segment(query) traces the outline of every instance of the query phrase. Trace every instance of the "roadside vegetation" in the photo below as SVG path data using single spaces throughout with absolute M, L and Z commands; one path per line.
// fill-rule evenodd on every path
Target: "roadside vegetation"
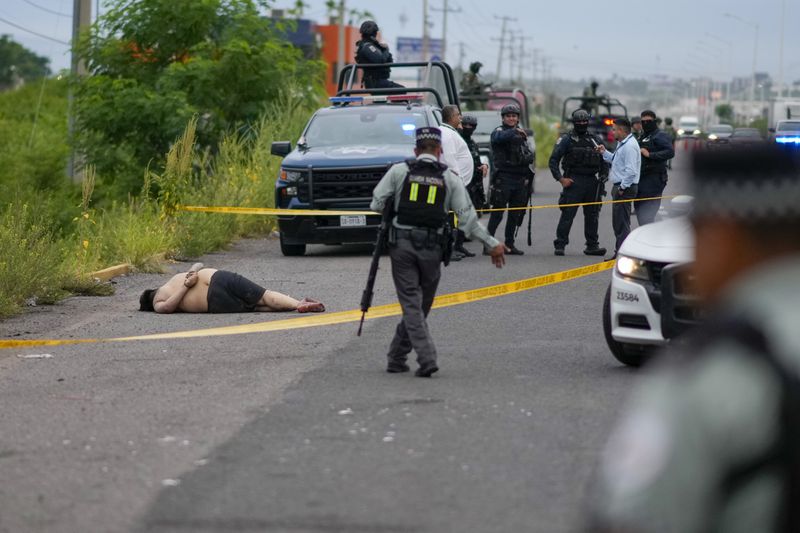
M 70 294 L 109 294 L 112 286 L 92 281 L 90 273 L 114 264 L 128 263 L 145 272 L 159 269 L 155 256 L 164 253 L 173 258 L 191 258 L 223 247 L 238 237 L 266 233 L 273 229 L 274 221 L 266 217 L 189 213 L 176 209 L 180 205 L 270 206 L 280 162 L 268 153 L 272 140 L 296 139 L 321 98 L 321 66 L 284 42 L 260 16 L 252 0 L 112 0 L 105 14 L 82 39 L 79 47 L 92 75 L 74 81 L 57 76 L 0 93 L 0 247 L 0 318 L 17 313 L 27 305 L 51 303 Z M 67 139 L 68 91 L 73 87 L 77 128 L 72 147 Z M 69 179 L 66 166 L 74 147 L 78 180 Z M 250 71 L 250 76 L 232 75 Z

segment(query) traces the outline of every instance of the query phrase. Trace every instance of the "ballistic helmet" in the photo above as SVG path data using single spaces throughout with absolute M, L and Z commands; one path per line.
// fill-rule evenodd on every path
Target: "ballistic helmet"
M 573 123 L 576 122 L 588 122 L 590 118 L 590 114 L 586 110 L 582 109 L 578 109 L 572 113 L 572 119 Z
M 521 115 L 521 111 L 519 105 L 515 104 L 506 104 L 501 110 L 501 116 L 512 114 Z
M 469 67 L 470 71 L 477 74 L 480 69 L 483 65 L 481 62 L 472 62 Z
M 372 37 L 378 34 L 379 28 L 377 24 L 371 20 L 363 22 L 360 28 L 360 32 L 363 36 L 368 37 Z
M 473 115 L 462 115 L 461 122 L 462 122 L 462 126 L 467 126 L 476 127 L 478 123 L 478 122 L 477 118 Z

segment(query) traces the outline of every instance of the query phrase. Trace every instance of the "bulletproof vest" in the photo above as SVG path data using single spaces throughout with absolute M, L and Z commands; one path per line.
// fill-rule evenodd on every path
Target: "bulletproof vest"
M 601 170 L 603 162 L 602 155 L 596 151 L 596 145 L 592 141 L 592 136 L 588 135 L 571 135 L 569 139 L 571 143 L 563 159 L 562 166 L 565 174 L 586 175 L 592 175 L 597 173 Z
M 666 171 L 666 166 L 667 162 L 664 160 L 653 160 L 647 157 L 641 156 L 641 175 L 661 174 Z M 650 151 L 657 150 L 654 142 L 656 135 L 661 134 L 660 130 L 656 130 L 651 135 L 643 134 L 639 140 L 638 140 L 640 148 Z
M 528 166 L 534 161 L 534 155 L 525 141 L 520 143 L 511 143 L 496 147 L 493 146 L 492 155 L 495 169 L 499 172 L 520 175 L 525 175 L 529 171 Z
M 447 166 L 437 162 L 414 160 L 407 161 L 409 169 L 404 181 L 400 197 L 397 216 L 397 222 L 402 225 L 435 229 L 444 227 L 447 217 L 445 202 L 447 190 L 445 176 Z
M 356 63 L 361 64 L 387 63 L 391 63 L 391 54 L 388 49 L 381 47 L 378 42 L 372 39 L 366 39 L 362 41 L 359 41 L 358 48 L 356 52 Z M 391 72 L 390 67 L 364 70 L 363 78 L 368 79 L 376 79 L 381 80 L 390 78 Z M 374 46 L 380 56 L 380 61 L 375 61 L 373 57 L 375 54 L 367 49 L 370 46 Z
M 465 140 L 473 160 L 473 181 L 479 178 L 482 179 L 483 177 L 483 173 L 480 167 L 481 167 L 480 153 L 479 148 L 476 142 L 471 138 Z

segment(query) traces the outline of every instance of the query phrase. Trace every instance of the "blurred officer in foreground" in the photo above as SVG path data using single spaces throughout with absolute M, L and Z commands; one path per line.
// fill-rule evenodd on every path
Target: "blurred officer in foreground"
M 675 155 L 672 141 L 667 133 L 659 129 L 656 122 L 656 114 L 652 111 L 646 110 L 641 113 L 642 136 L 638 139 L 641 155 L 641 170 L 637 198 L 656 198 L 662 195 L 668 181 L 667 164 Z M 661 199 L 654 200 L 640 200 L 635 203 L 634 208 L 640 226 L 654 222 L 661 204 Z
M 393 58 L 386 43 L 379 41 L 378 37 L 379 27 L 375 22 L 370 20 L 363 23 L 360 28 L 362 39 L 355 44 L 357 48 L 355 58 L 356 64 L 380 64 L 393 63 Z M 389 79 L 392 70 L 388 67 L 373 69 L 363 69 L 363 83 L 365 88 L 402 88 L 403 86 L 394 82 Z
M 554 179 L 562 185 L 563 189 L 559 199 L 559 204 L 598 202 L 604 190 L 604 183 L 608 176 L 608 166 L 596 148 L 602 144 L 602 138 L 588 132 L 590 115 L 584 109 L 579 109 L 572 113 L 573 130 L 558 139 L 549 160 L 549 166 Z M 586 242 L 585 255 L 604 256 L 607 249 L 599 247 L 598 225 L 600 206 L 596 205 L 583 206 L 584 222 L 584 234 Z M 555 255 L 560 256 L 564 255 L 573 221 L 579 208 L 575 207 L 562 207 L 554 243 Z M 559 166 L 563 167 L 563 176 Z
M 486 205 L 485 191 L 483 182 L 488 174 L 488 165 L 481 162 L 479 147 L 472 137 L 478 125 L 478 119 L 473 115 L 463 115 L 461 134 L 469 149 L 473 162 L 473 175 L 471 180 L 467 187 L 468 192 L 475 208 L 478 209 L 484 209 Z
M 374 189 L 371 210 L 382 212 L 388 200 L 393 198 L 395 213 L 389 237 L 389 249 L 392 267 L 392 274 L 403 316 L 389 348 L 387 373 L 408 372 L 407 358 L 412 349 L 416 351 L 419 367 L 415 375 L 419 377 L 429 377 L 438 370 L 437 354 L 426 320 L 432 305 L 441 275 L 441 266 L 449 239 L 448 214 L 451 210 L 458 216 L 460 226 L 467 234 L 483 242 L 490 250 L 492 263 L 501 268 L 504 264 L 505 248 L 481 226 L 465 188 L 459 177 L 440 162 L 442 137 L 439 128 L 426 127 L 416 130 L 416 158 L 393 166 Z
M 692 216 L 696 253 L 690 281 L 706 307 L 708 321 L 663 356 L 663 367 L 641 379 L 622 419 L 608 443 L 592 500 L 592 531 L 705 533 L 800 532 L 800 306 L 800 165 L 796 156 L 769 146 L 742 152 L 696 154 L 694 162 L 695 208 Z
M 519 125 L 521 110 L 517 104 L 508 104 L 501 109 L 502 125 L 491 134 L 491 142 L 493 163 L 492 194 L 489 200 L 493 209 L 512 208 L 526 207 L 530 182 L 533 178 L 530 166 L 534 161 L 534 156 L 527 143 L 527 134 Z M 505 229 L 505 244 L 510 250 L 509 255 L 522 255 L 525 253 L 515 247 L 515 234 L 525 215 L 525 210 L 508 211 Z M 488 228 L 493 236 L 503 218 L 503 211 L 491 212 Z

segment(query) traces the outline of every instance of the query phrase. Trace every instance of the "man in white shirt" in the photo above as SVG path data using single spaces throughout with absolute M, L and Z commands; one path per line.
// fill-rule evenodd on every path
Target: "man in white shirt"
M 458 131 L 461 126 L 461 113 L 458 107 L 454 105 L 446 105 L 442 110 L 442 117 L 443 123 L 441 128 L 443 161 L 453 172 L 457 174 L 466 187 L 471 182 L 474 171 L 474 162 L 468 146 Z M 462 256 L 471 257 L 475 255 L 463 246 L 465 235 L 461 230 L 457 230 L 452 260 L 460 260 Z

